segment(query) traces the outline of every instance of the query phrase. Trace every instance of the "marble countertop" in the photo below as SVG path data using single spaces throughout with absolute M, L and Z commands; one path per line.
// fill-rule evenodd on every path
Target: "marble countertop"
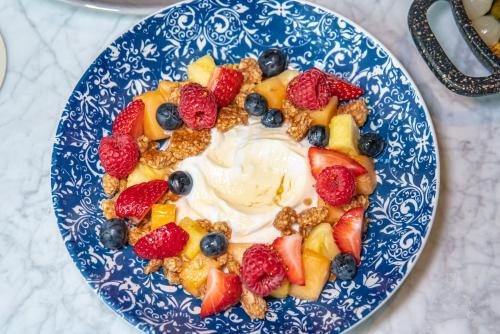
M 5 334 L 26 333 L 138 333 L 135 329 L 105 306 L 89 288 L 71 260 L 61 240 L 52 208 L 50 189 L 50 167 L 53 138 L 60 115 L 67 98 L 84 70 L 103 47 L 135 22 L 138 18 L 74 7 L 51 0 L 1 0 L 0 5 L 0 32 L 3 36 L 8 49 L 8 70 L 5 83 L 0 90 L 0 132 L 3 139 L 0 143 L 0 204 L 0 332 Z M 438 82 L 417 52 L 409 34 L 406 19 L 411 0 L 353 0 L 343 1 L 317 0 L 316 2 L 332 9 L 359 23 L 379 39 L 401 60 L 421 90 L 430 110 L 437 131 L 441 155 L 441 194 L 437 217 L 426 248 L 405 284 L 385 306 L 355 331 L 361 333 L 498 333 L 500 321 L 500 177 L 500 96 L 472 98 L 455 95 Z M 446 4 L 440 4 L 432 11 L 431 16 L 446 48 L 460 67 L 470 74 L 480 75 L 486 73 L 466 48 L 453 23 Z

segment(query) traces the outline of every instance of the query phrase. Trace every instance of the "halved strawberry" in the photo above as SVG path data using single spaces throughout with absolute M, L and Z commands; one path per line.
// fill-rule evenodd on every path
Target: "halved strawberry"
M 137 184 L 126 189 L 120 194 L 115 204 L 115 212 L 118 217 L 134 219 L 139 221 L 143 219 L 145 215 L 149 212 L 152 206 L 161 199 L 161 198 L 168 190 L 168 185 L 166 181 L 162 180 L 154 180 L 152 181 Z
M 331 96 L 336 96 L 341 101 L 346 101 L 357 98 L 364 94 L 364 90 L 356 86 L 341 79 L 331 75 L 327 75 L 327 80 L 330 90 Z
M 305 285 L 305 276 L 304 269 L 302 261 L 302 236 L 298 233 L 287 236 L 283 236 L 278 238 L 274 240 L 272 247 L 278 252 L 287 268 L 286 274 L 289 281 L 294 284 L 301 285 Z
M 222 271 L 215 268 L 211 268 L 208 274 L 206 286 L 206 290 L 201 307 L 201 311 L 200 316 L 201 318 L 221 312 L 238 303 L 242 293 L 242 287 L 240 278 L 238 275 L 231 273 L 225 273 Z
M 315 147 L 310 147 L 308 153 L 309 161 L 312 175 L 316 178 L 320 174 L 322 170 L 328 167 L 336 165 L 340 165 L 345 167 L 349 169 L 353 174 L 356 177 L 367 173 L 367 170 L 363 166 L 353 159 L 339 152 L 334 150 Z
M 113 123 L 112 130 L 113 135 L 118 134 L 130 134 L 132 137 L 137 138 L 143 134 L 143 128 L 144 116 L 145 104 L 141 99 L 137 99 L 131 103 L 122 111 L 118 115 Z
M 361 206 L 357 208 L 354 208 L 346 212 L 340 219 L 338 223 L 334 226 L 333 235 L 335 241 L 340 251 L 352 254 L 355 258 L 358 266 L 360 263 L 361 244 L 362 236 L 362 231 L 364 215 L 364 210 Z
M 211 77 L 208 84 L 208 88 L 216 98 L 217 103 L 219 107 L 224 107 L 230 104 L 235 98 L 237 94 L 238 94 L 243 83 L 244 78 L 242 72 L 234 69 L 222 67 L 216 68 Z
M 183 249 L 189 238 L 189 234 L 183 229 L 174 223 L 169 223 L 149 233 L 138 240 L 134 246 L 134 251 L 139 257 L 151 260 L 152 259 L 163 259 L 169 257 L 177 256 Z

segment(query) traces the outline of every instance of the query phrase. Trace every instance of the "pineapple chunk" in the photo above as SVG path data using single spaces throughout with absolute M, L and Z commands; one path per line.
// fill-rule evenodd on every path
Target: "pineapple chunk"
M 335 96 L 331 98 L 329 102 L 323 109 L 315 111 L 310 112 L 310 116 L 312 121 L 312 125 L 322 125 L 328 128 L 330 121 L 335 114 L 337 110 L 338 102 L 338 98 Z
M 328 147 L 339 151 L 348 155 L 353 156 L 359 155 L 358 148 L 358 143 L 360 135 L 359 130 L 352 116 L 348 114 L 341 114 L 333 117 L 330 122 L 330 136 L 329 143 Z
M 234 259 L 240 263 L 241 265 L 242 261 L 243 255 L 247 248 L 248 248 L 253 245 L 250 243 L 230 243 L 227 250 L 228 254 L 232 255 Z
M 188 241 L 183 250 L 181 254 L 191 259 L 192 259 L 200 253 L 200 242 L 203 237 L 207 234 L 207 231 L 201 227 L 199 223 L 190 219 L 186 217 L 181 220 L 178 225 L 184 229 L 189 235 Z
M 281 109 L 284 101 L 286 97 L 286 87 L 278 76 L 264 80 L 255 87 L 257 93 L 258 93 L 265 97 L 268 103 L 268 107 L 271 108 Z
M 305 275 L 305 285 L 303 286 L 292 284 L 290 288 L 289 294 L 297 298 L 313 301 L 318 299 L 330 275 L 330 260 L 323 256 L 313 251 L 307 249 L 303 251 L 303 260 Z
M 180 277 L 181 283 L 186 290 L 191 294 L 196 297 L 201 296 L 200 288 L 205 284 L 207 279 L 209 270 L 213 268 L 220 268 L 221 265 L 215 260 L 204 256 L 203 254 L 199 253 L 190 261 L 184 264 L 182 269 L 179 275 Z
M 271 296 L 282 299 L 287 297 L 290 287 L 290 282 L 286 279 L 284 279 L 280 287 L 279 287 L 270 293 Z
M 377 183 L 375 168 L 374 164 L 372 159 L 366 156 L 361 155 L 359 156 L 355 156 L 352 158 L 362 165 L 368 172 L 365 174 L 359 176 L 355 178 L 356 188 L 356 192 L 359 194 L 369 195 L 372 194 L 376 187 Z
M 168 168 L 162 169 L 156 169 L 149 166 L 141 162 L 137 164 L 137 165 L 127 179 L 127 188 L 137 184 L 154 180 L 164 180 L 168 172 Z
M 311 250 L 321 255 L 326 258 L 330 261 L 340 252 L 334 240 L 333 235 L 332 226 L 328 223 L 322 223 L 313 228 L 305 240 L 303 246 L 303 250 Z
M 286 88 L 288 85 L 294 78 L 300 74 L 300 72 L 296 70 L 286 70 L 277 76 L 281 81 Z
M 197 83 L 203 86 L 207 86 L 207 85 L 212 74 L 216 67 L 214 59 L 209 55 L 205 55 L 187 66 L 187 71 L 188 79 L 192 82 Z
M 160 126 L 156 119 L 156 113 L 159 106 L 165 102 L 162 94 L 158 90 L 154 91 L 149 91 L 133 99 L 142 99 L 145 105 L 144 126 L 144 133 L 149 139 L 154 140 L 159 140 L 167 138 L 168 136 L 167 132 Z
M 162 226 L 176 221 L 176 206 L 173 204 L 155 204 L 152 206 L 151 221 L 151 230 L 154 230 Z

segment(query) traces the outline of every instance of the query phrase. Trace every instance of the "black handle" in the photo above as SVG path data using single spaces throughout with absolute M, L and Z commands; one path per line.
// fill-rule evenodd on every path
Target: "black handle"
M 418 49 L 422 56 L 437 78 L 448 88 L 454 92 L 462 95 L 473 96 L 480 96 L 494 94 L 500 92 L 500 68 L 495 65 L 496 61 L 489 61 L 489 55 L 484 59 L 492 71 L 492 75 L 485 77 L 471 77 L 464 74 L 458 70 L 448 57 L 437 40 L 430 27 L 427 17 L 427 12 L 431 5 L 440 0 L 415 0 L 410 9 L 408 17 L 408 22 L 411 34 Z M 467 39 L 473 48 L 478 45 L 483 45 L 487 49 L 484 43 L 480 44 L 476 39 L 480 37 L 474 31 L 474 36 L 473 40 Z M 455 1 L 448 0 L 456 11 Z M 464 12 L 458 15 L 466 15 L 463 7 L 459 8 Z M 470 30 L 471 26 L 466 28 Z M 491 55 L 495 56 L 488 50 Z

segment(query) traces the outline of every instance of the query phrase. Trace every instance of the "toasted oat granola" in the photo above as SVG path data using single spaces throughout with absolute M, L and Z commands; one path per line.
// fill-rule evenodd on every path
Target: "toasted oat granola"
M 284 207 L 276 216 L 273 222 L 273 226 L 278 230 L 284 235 L 289 235 L 294 233 L 293 229 L 293 225 L 298 222 L 298 216 L 296 212 L 293 208 L 288 207 Z
M 309 208 L 299 213 L 297 221 L 300 227 L 300 231 L 303 236 L 307 235 L 307 234 L 311 228 L 319 224 L 324 222 L 328 215 L 328 209 L 325 207 L 312 207 L 314 208 Z
M 240 265 L 232 255 L 228 253 L 222 255 L 217 258 L 217 262 L 221 265 L 219 266 L 225 266 L 228 271 L 228 272 L 232 273 L 239 274 L 240 270 Z
M 251 319 L 264 319 L 267 311 L 267 304 L 264 298 L 250 291 L 243 285 L 242 288 L 242 292 L 240 301 L 245 312 L 249 315 Z
M 287 132 L 295 141 L 300 142 L 307 134 L 311 125 L 312 121 L 309 112 L 300 112 L 294 116 L 290 121 L 290 126 Z
M 178 105 L 180 100 L 181 88 L 185 85 L 189 83 L 189 81 L 176 82 L 168 81 L 161 81 L 159 85 L 160 90 L 162 94 L 165 99 L 165 103 L 172 103 Z
M 248 94 L 255 92 L 255 84 L 244 84 L 235 98 L 234 104 L 240 108 L 244 110 L 244 106 L 245 100 Z
M 262 71 L 261 71 L 259 66 L 257 60 L 253 58 L 243 58 L 240 62 L 238 69 L 243 73 L 244 77 L 244 83 L 251 84 L 257 84 L 261 82 L 262 80 Z
M 152 259 L 154 260 L 150 260 L 146 266 L 144 268 L 144 273 L 147 274 L 151 274 L 157 271 L 162 267 L 163 261 L 164 260 L 156 259 Z
M 302 111 L 298 109 L 287 99 L 286 99 L 282 107 L 282 111 L 286 121 L 289 122 L 291 122 L 294 118 L 297 115 L 302 112 Z
M 141 155 L 142 155 L 146 152 L 152 149 L 157 149 L 158 145 L 159 144 L 154 141 L 150 140 L 147 136 L 143 135 L 139 137 L 138 137 L 136 141 Z
M 364 125 L 366 121 L 368 114 L 368 108 L 364 99 L 358 99 L 360 100 L 353 101 L 347 104 L 340 105 L 337 110 L 337 114 L 350 114 L 355 121 L 357 126 L 360 127 Z
M 221 132 L 225 132 L 239 125 L 248 125 L 249 114 L 243 109 L 239 107 L 234 103 L 232 104 L 226 107 L 221 108 L 218 115 L 216 125 L 217 130 Z
M 108 174 L 109 173 L 105 173 L 102 177 L 102 187 L 105 194 L 109 197 L 113 196 L 119 189 L 120 184 L 120 180 L 117 178 Z
M 128 234 L 128 243 L 133 246 L 134 246 L 137 241 L 144 236 L 151 232 L 151 228 L 150 221 L 145 221 L 138 225 L 138 226 L 130 228 Z
M 108 199 L 101 201 L 101 206 L 103 213 L 104 217 L 109 220 L 113 219 L 118 218 L 115 211 L 115 199 Z
M 165 277 L 170 284 L 180 284 L 180 278 L 179 273 L 180 273 L 182 269 L 183 261 L 180 257 L 171 257 L 163 260 L 163 272 Z

